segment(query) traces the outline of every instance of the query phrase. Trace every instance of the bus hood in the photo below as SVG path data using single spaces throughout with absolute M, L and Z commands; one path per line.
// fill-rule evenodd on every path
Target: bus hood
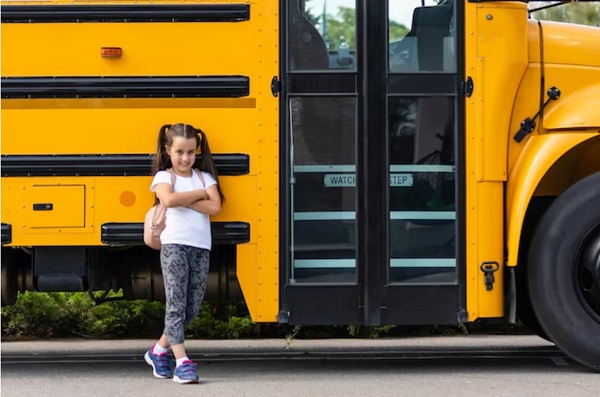
M 544 63 L 549 64 L 563 64 L 600 67 L 600 28 L 564 23 L 542 21 L 543 43 L 543 51 Z
M 544 110 L 543 121 L 543 127 L 548 130 L 581 129 L 589 128 L 596 129 L 600 126 L 600 114 L 598 110 L 600 94 L 600 28 L 563 23 L 549 22 L 541 22 L 542 42 L 542 57 L 544 65 L 547 87 L 556 86 L 561 90 L 562 94 L 559 100 L 549 106 Z

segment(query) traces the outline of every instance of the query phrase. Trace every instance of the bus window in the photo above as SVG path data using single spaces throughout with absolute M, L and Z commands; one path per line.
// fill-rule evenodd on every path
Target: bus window
M 390 281 L 419 283 L 436 282 L 454 282 L 456 266 L 455 251 L 455 159 L 454 155 L 455 125 L 454 97 L 391 97 L 389 101 L 390 211 Z
M 330 0 L 290 0 L 288 33 L 290 44 L 289 48 L 290 64 L 290 70 L 295 71 L 303 70 L 356 69 L 356 9 L 355 0 L 334 1 Z
M 291 191 L 292 199 L 291 262 L 290 283 L 308 282 L 356 282 L 356 205 L 355 160 L 356 102 L 355 97 L 292 97 L 290 101 L 291 123 L 291 150 L 292 180 Z M 328 121 L 319 125 L 314 120 Z
M 401 1 L 397 0 L 389 0 L 389 22 L 388 26 L 389 38 L 389 72 L 406 72 L 435 71 L 456 72 L 456 62 L 454 54 L 454 13 L 453 0 L 443 0 L 438 4 L 431 0 L 425 1 L 423 7 L 420 0 Z

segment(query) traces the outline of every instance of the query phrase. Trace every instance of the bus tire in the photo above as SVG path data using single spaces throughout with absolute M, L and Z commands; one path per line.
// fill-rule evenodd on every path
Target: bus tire
M 528 284 L 531 301 L 536 317 L 549 338 L 564 352 L 577 361 L 600 372 L 600 173 L 596 173 L 576 183 L 555 200 L 543 217 L 536 231 L 529 251 Z
M 523 281 L 523 285 L 519 285 L 519 281 L 517 281 L 517 317 L 521 323 L 527 327 L 534 334 L 548 341 L 552 342 L 541 326 L 533 309 L 527 291 L 527 287 Z

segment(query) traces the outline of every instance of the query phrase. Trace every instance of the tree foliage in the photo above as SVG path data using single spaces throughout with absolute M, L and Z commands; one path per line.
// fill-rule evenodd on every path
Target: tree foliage
M 332 16 L 331 14 L 327 14 L 327 39 L 330 49 L 337 49 L 341 43 L 341 40 L 344 39 L 351 49 L 356 49 L 356 14 L 355 9 L 346 7 L 339 7 L 337 14 L 337 16 Z
M 325 15 L 325 27 L 323 27 L 323 15 L 316 15 L 314 10 L 310 10 L 310 0 L 307 0 L 304 12 L 305 17 L 323 34 L 325 42 L 331 50 L 337 50 L 343 38 L 349 46 L 351 50 L 356 50 L 356 12 L 355 8 L 339 6 L 333 15 L 328 9 Z M 390 20 L 389 23 L 389 38 L 390 42 L 398 41 L 408 33 L 409 29 L 403 24 Z
M 575 2 L 548 8 L 532 13 L 532 17 L 539 20 L 547 20 L 552 21 L 572 23 L 600 27 L 600 2 Z M 556 2 L 532 1 L 534 2 L 530 2 L 529 8 L 534 9 L 546 6 Z

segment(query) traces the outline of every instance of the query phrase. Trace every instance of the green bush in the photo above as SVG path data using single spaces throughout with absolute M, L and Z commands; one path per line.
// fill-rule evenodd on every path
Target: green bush
M 19 295 L 15 305 L 2 308 L 2 337 L 13 339 L 71 337 L 76 336 L 90 338 L 104 338 L 134 336 L 145 336 L 147 330 L 152 330 L 154 335 L 160 330 L 164 309 L 163 305 L 157 302 L 135 301 L 111 301 L 101 305 L 95 305 L 94 301 L 85 293 L 33 293 L 27 292 Z M 119 296 L 112 294 L 112 299 Z
M 164 303 L 141 300 L 133 301 L 117 300 L 122 296 L 118 293 L 108 293 L 106 302 L 98 305 L 87 293 L 31 293 L 27 292 L 19 295 L 15 305 L 1 308 L 1 327 L 2 337 L 7 340 L 79 337 L 99 339 L 116 338 L 156 338 L 162 333 L 164 317 Z M 186 332 L 187 338 L 220 339 L 228 339 L 262 337 L 286 338 L 286 340 L 350 337 L 365 338 L 472 334 L 525 334 L 530 332 L 522 324 L 510 325 L 501 320 L 478 320 L 473 323 L 441 326 L 381 326 L 375 327 L 351 325 L 347 326 L 290 326 L 286 324 L 259 324 L 253 323 L 243 302 L 226 302 L 218 304 L 210 302 L 204 302 L 199 314 Z
M 66 304 L 67 298 L 65 294 L 40 294 L 26 293 L 19 296 L 17 303 L 13 306 L 2 308 L 2 335 L 15 338 L 44 337 L 58 337 L 65 336 L 62 331 L 69 328 L 72 324 L 73 319 L 70 315 L 68 305 Z
M 14 339 L 81 337 L 98 339 L 113 338 L 135 338 L 158 337 L 162 331 L 164 319 L 164 304 L 160 302 L 153 302 L 142 300 L 133 301 L 117 300 L 121 295 L 112 293 L 107 296 L 108 302 L 97 305 L 87 293 L 33 293 L 27 292 L 19 295 L 15 305 L 2 308 L 2 338 Z M 198 316 L 191 325 L 187 335 L 192 338 L 232 338 L 249 337 L 255 334 L 257 325 L 252 322 L 243 304 L 230 302 L 220 305 L 204 302 Z

